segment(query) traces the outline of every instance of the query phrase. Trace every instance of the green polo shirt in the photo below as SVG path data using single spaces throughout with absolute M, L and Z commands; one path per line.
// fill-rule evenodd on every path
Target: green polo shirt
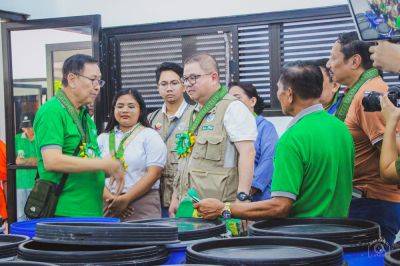
M 35 138 L 31 141 L 24 133 L 20 133 L 15 136 L 15 150 L 16 154 L 22 158 L 28 159 L 29 158 L 36 158 L 36 153 Z M 34 185 L 37 169 L 18 169 L 16 172 L 16 185 L 17 189 L 32 189 Z
M 344 123 L 335 117 L 322 110 L 322 105 L 314 105 L 304 110 L 293 119 L 287 130 L 278 141 L 274 161 L 274 172 L 272 180 L 271 197 L 280 196 L 292 198 L 294 202 L 289 216 L 302 218 L 323 217 L 347 217 L 352 193 L 352 180 L 354 169 L 354 145 L 350 132 Z
M 72 155 L 80 142 L 81 137 L 78 130 L 71 117 L 56 97 L 53 97 L 42 106 L 37 112 L 34 124 L 35 137 L 37 146 L 38 168 L 40 178 L 59 183 L 63 174 L 58 172 L 46 171 L 44 167 L 41 151 L 42 148 L 61 148 L 63 154 Z M 55 214 L 57 216 L 80 217 L 95 217 L 102 216 L 102 210 L 103 202 L 102 198 L 105 178 L 104 172 L 82 172 L 69 174 L 68 178 L 58 202 Z M 92 144 L 97 146 L 97 132 L 95 124 L 88 114 L 84 119 L 88 126 L 89 139 Z M 81 120 L 83 115 L 83 109 L 79 114 Z

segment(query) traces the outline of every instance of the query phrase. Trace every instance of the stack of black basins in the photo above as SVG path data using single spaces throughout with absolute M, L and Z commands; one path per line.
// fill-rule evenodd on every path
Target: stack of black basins
M 5 262 L 7 263 L 14 260 L 17 254 L 17 249 L 20 244 L 29 240 L 29 237 L 21 235 L 0 235 L 0 262 Z
M 202 219 L 192 218 L 165 218 L 161 219 L 142 220 L 133 222 L 131 223 L 138 223 L 156 224 L 178 226 L 178 236 L 180 241 L 179 243 L 171 244 L 166 245 L 169 252 L 169 256 L 166 265 L 173 265 L 182 264 L 186 263 L 186 251 L 187 247 L 193 244 L 207 240 L 211 240 L 216 239 L 222 235 L 226 233 L 226 226 L 224 222 L 219 220 L 210 221 Z
M 389 248 L 380 237 L 380 230 L 379 225 L 371 221 L 352 219 L 332 219 L 326 218 L 298 219 L 273 219 L 257 222 L 249 226 L 249 236 L 256 236 L 281 237 L 299 237 L 323 240 L 340 245 L 344 251 L 344 259 L 349 266 L 379 266 L 383 265 L 385 250 Z
M 158 265 L 163 263 L 167 260 L 168 252 L 165 245 L 179 242 L 178 237 L 178 230 L 176 226 L 164 225 L 117 223 L 55 223 L 41 223 L 37 224 L 36 235 L 32 241 L 25 242 L 20 245 L 18 249 L 17 259 L 21 261 L 29 261 L 51 263 L 58 265 Z

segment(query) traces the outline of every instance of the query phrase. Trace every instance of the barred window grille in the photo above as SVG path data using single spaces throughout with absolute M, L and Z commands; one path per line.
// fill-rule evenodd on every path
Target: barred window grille
M 121 41 L 120 46 L 120 60 L 121 84 L 122 88 L 136 88 L 142 95 L 148 108 L 153 109 L 161 107 L 163 102 L 162 98 L 158 95 L 155 73 L 156 68 L 163 62 L 172 62 L 182 64 L 185 58 L 193 54 L 204 52 L 213 55 L 216 59 L 219 67 L 221 82 L 226 84 L 230 82 L 229 61 L 232 60 L 232 34 L 229 32 L 216 32 L 216 33 L 170 37 L 160 37 L 136 40 Z
M 264 100 L 268 108 L 271 102 L 270 97 L 271 93 L 270 74 L 269 45 L 269 36 L 268 25 L 260 25 L 256 26 L 238 27 L 238 45 L 239 55 L 238 59 L 239 73 L 239 80 L 242 82 L 250 82 L 256 87 L 259 94 Z

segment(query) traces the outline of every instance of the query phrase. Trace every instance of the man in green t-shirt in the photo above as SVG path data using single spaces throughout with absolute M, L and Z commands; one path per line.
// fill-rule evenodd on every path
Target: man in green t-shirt
M 34 134 L 31 121 L 28 116 L 24 116 L 22 121 L 20 125 L 22 132 L 15 135 L 15 141 L 16 163 L 17 165 L 32 166 L 37 166 L 36 150 Z M 24 213 L 24 207 L 29 194 L 32 189 L 34 185 L 37 169 L 18 169 L 16 172 L 17 203 L 17 220 L 19 221 L 26 220 L 26 217 Z
M 225 204 L 215 199 L 204 199 L 195 205 L 202 217 L 212 219 L 222 214 L 240 218 L 253 219 L 283 217 L 347 217 L 352 193 L 352 180 L 354 164 L 354 147 L 352 138 L 348 129 L 340 120 L 328 114 L 319 103 L 319 99 L 322 89 L 323 76 L 320 68 L 298 61 L 284 67 L 279 81 L 277 94 L 284 113 L 294 117 L 290 123 L 286 131 L 277 143 L 274 161 L 274 171 L 271 192 L 272 199 L 258 202 Z
M 38 110 L 34 123 L 34 128 L 38 159 L 38 170 L 40 178 L 59 183 L 64 173 L 70 173 L 58 201 L 55 213 L 56 216 L 67 216 L 72 217 L 83 216 L 90 217 L 102 216 L 104 180 L 104 172 L 116 179 L 117 191 L 121 191 L 124 184 L 124 172 L 120 162 L 112 158 L 100 158 L 99 149 L 97 143 L 97 132 L 95 124 L 89 115 L 85 106 L 94 102 L 105 81 L 100 80 L 101 74 L 95 59 L 86 55 L 78 54 L 70 57 L 64 62 L 62 70 L 63 76 L 63 88 Z

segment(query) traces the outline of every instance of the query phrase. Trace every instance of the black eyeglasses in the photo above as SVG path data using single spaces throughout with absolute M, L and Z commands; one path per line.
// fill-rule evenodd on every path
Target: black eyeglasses
M 93 79 L 83 75 L 77 73 L 73 73 L 78 76 L 83 77 L 90 80 L 92 82 L 92 86 L 97 86 L 97 84 L 100 88 L 104 86 L 105 85 L 105 81 L 103 80 L 93 78 Z
M 210 75 L 213 73 L 207 73 L 205 74 L 191 75 L 187 77 L 183 76 L 181 79 L 182 83 L 185 85 L 190 84 L 188 85 L 192 85 L 191 86 L 196 84 L 197 80 L 203 76 Z

